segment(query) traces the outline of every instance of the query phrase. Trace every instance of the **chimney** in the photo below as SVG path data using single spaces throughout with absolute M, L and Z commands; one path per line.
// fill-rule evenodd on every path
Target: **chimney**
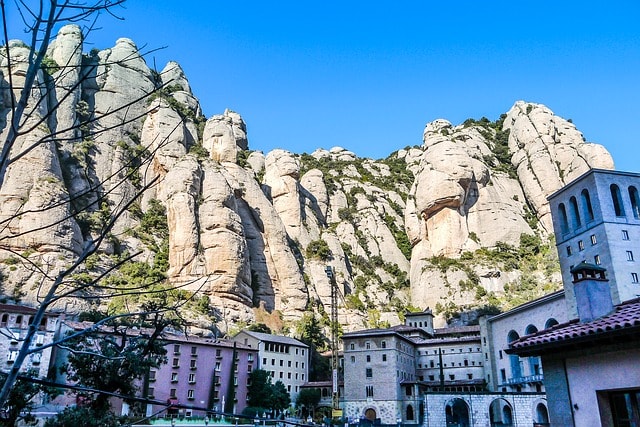
M 587 263 L 583 261 L 570 270 L 573 277 L 574 293 L 580 322 L 583 323 L 589 322 L 607 315 L 613 311 L 613 305 L 608 282 L 605 276 L 606 269 L 596 265 Z

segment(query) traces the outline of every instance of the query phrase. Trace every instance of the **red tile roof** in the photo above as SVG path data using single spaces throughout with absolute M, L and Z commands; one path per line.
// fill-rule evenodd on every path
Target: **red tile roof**
M 615 306 L 613 312 L 601 318 L 583 324 L 577 319 L 561 324 L 524 336 L 510 344 L 508 352 L 525 356 L 543 353 L 549 350 L 556 351 L 563 347 L 589 343 L 622 335 L 640 334 L 640 297 Z

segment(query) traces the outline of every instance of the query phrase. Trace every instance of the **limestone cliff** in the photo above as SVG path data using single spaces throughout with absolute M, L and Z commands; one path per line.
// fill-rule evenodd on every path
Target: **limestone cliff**
M 154 277 L 164 283 L 167 294 L 198 302 L 186 313 L 194 326 L 225 330 L 239 322 L 252 322 L 257 308 L 281 315 L 284 322 L 293 322 L 310 309 L 325 317 L 330 308 L 331 285 L 324 268 L 333 266 L 340 296 L 340 320 L 345 330 L 396 322 L 406 308 L 432 306 L 442 321 L 460 311 L 488 305 L 509 305 L 559 285 L 546 196 L 590 168 L 613 168 L 612 158 L 602 146 L 585 142 L 577 128 L 541 105 L 519 101 L 497 121 L 469 120 L 459 126 L 439 119 L 425 125 L 423 144 L 396 150 L 383 160 L 365 159 L 339 146 L 302 155 L 278 149 L 266 154 L 251 150 L 244 120 L 237 112 L 227 111 L 205 120 L 181 66 L 171 61 L 159 72 L 150 69 L 132 41 L 120 38 L 113 48 L 84 54 L 82 36 L 77 26 L 65 26 L 47 53 L 51 67 L 42 71 L 30 100 L 33 112 L 26 120 L 34 125 L 15 142 L 12 157 L 33 146 L 12 163 L 0 192 L 0 266 L 4 296 L 34 303 L 55 272 L 67 267 L 87 248 L 99 243 L 101 249 L 69 279 L 71 285 L 90 277 L 105 277 L 113 283 L 129 283 Z M 1 56 L 0 123 L 4 143 L 11 112 L 7 57 Z M 10 42 L 14 88 L 21 86 L 29 51 L 19 42 Z M 129 309 L 130 301 L 93 301 L 111 309 Z M 78 311 L 91 308 L 86 299 L 79 298 L 67 309 Z M 130 256 L 136 271 L 118 263 Z M 94 240 L 115 220 L 104 241 Z

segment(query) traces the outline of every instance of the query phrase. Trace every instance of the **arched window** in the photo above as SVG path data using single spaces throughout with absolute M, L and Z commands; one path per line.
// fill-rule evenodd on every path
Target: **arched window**
M 638 194 L 638 190 L 634 186 L 630 186 L 628 189 L 629 195 L 631 202 L 633 216 L 637 219 L 640 218 L 640 198 Z
M 547 320 L 545 324 L 545 329 L 551 328 L 553 326 L 558 325 L 559 322 L 555 319 L 553 318 L 551 318 Z
M 7 315 L 6 313 L 2 315 L 0 322 L 1 326 L 6 327 L 8 319 L 8 313 Z
M 575 229 L 581 227 L 581 221 L 576 198 L 572 196 L 570 199 L 570 205 L 571 213 L 572 225 Z
M 509 355 L 511 371 L 512 378 L 522 378 L 522 371 L 520 359 L 518 355 L 513 354 Z M 511 343 L 519 339 L 519 335 L 516 331 L 512 330 L 508 333 L 507 342 Z
M 626 216 L 622 199 L 620 189 L 615 183 L 610 186 L 611 195 L 615 213 L 616 217 L 621 217 Z
M 539 356 L 532 356 L 528 357 L 529 375 L 537 375 L 541 374 L 541 364 Z M 538 332 L 537 327 L 531 324 L 526 327 L 525 334 L 528 335 Z
M 589 193 L 587 189 L 583 189 L 581 193 L 582 200 L 585 211 L 585 214 L 586 222 L 591 222 L 594 218 L 594 216 Z
M 412 405 L 408 405 L 406 409 L 406 420 L 414 420 L 414 411 Z
M 21 326 L 23 321 L 23 317 L 22 315 L 18 315 L 15 322 L 16 326 L 20 327 Z
M 566 209 L 564 204 L 560 203 L 558 208 L 559 210 L 560 220 L 560 224 L 562 233 L 566 233 L 569 231 L 567 215 Z

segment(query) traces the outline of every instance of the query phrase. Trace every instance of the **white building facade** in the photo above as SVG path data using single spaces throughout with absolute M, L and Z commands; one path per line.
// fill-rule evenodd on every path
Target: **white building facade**
M 273 383 L 280 381 L 284 384 L 291 397 L 291 402 L 295 401 L 302 385 L 309 381 L 309 346 L 293 338 L 244 330 L 234 336 L 231 340 L 258 350 L 258 363 L 257 368 L 270 372 Z
M 570 317 L 578 317 L 572 285 L 571 268 L 583 261 L 606 268 L 613 303 L 618 304 L 636 297 L 640 291 L 640 174 L 608 170 L 592 169 L 558 191 L 548 197 L 552 216 L 556 242 Z

